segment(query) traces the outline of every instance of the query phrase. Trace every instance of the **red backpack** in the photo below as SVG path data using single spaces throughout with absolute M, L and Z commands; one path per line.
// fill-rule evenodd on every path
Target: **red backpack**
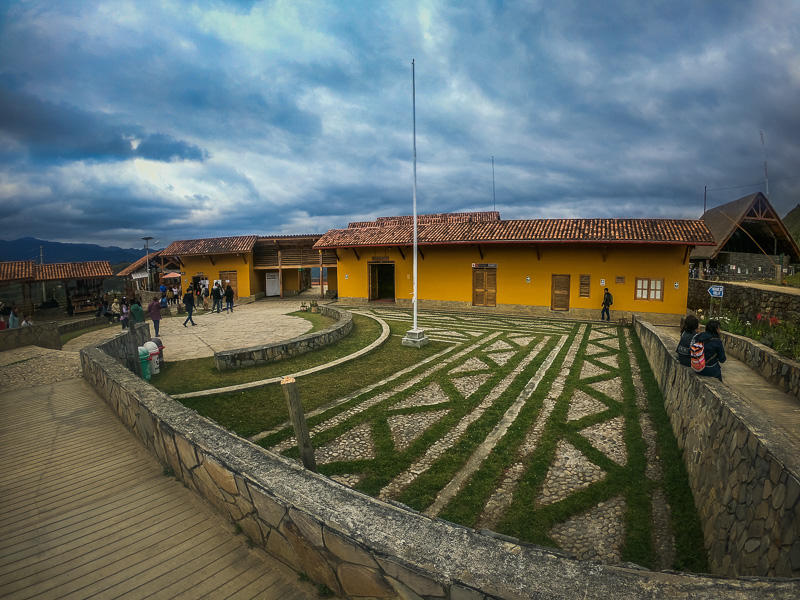
M 696 336 L 692 340 L 690 347 L 690 361 L 692 369 L 697 372 L 700 372 L 704 370 L 706 366 L 704 346 L 704 342 L 696 341 Z

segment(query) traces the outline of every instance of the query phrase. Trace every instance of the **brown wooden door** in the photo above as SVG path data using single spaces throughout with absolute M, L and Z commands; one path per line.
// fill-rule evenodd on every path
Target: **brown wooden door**
M 222 283 L 223 291 L 230 285 L 234 293 L 234 300 L 238 299 L 237 271 L 221 271 L 219 277 Z
M 496 268 L 473 268 L 473 306 L 485 306 L 492 307 L 496 306 L 496 290 L 497 272 Z
M 570 292 L 570 275 L 558 275 L 554 274 L 552 277 L 552 287 L 551 310 L 558 311 L 568 311 L 570 306 L 569 300 Z

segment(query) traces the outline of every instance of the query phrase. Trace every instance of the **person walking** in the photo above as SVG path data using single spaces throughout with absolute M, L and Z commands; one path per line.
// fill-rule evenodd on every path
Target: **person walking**
M 233 310 L 234 293 L 232 288 L 229 283 L 225 290 L 224 295 L 226 302 L 226 314 L 229 310 L 231 314 Z
M 152 298 L 154 299 L 149 303 L 148 308 L 148 312 L 153 323 L 154 331 L 156 337 L 158 337 L 161 317 L 161 311 L 162 305 L 160 300 L 156 298 Z M 165 296 L 161 297 L 165 299 Z
M 722 381 L 721 370 L 720 364 L 726 362 L 726 356 L 724 348 L 719 335 L 720 325 L 718 320 L 712 319 L 707 322 L 704 332 L 698 334 L 695 339 L 695 343 L 703 345 L 703 353 L 705 366 L 698 374 L 704 376 L 714 377 Z
M 191 286 L 189 286 L 186 293 L 183 298 L 183 302 L 187 311 L 188 315 L 186 319 L 183 324 L 187 328 L 187 322 L 191 322 L 192 326 L 196 325 L 192 318 L 192 314 L 195 306 L 194 301 L 194 294 Z
M 212 307 L 212 312 L 220 313 L 221 311 L 222 296 L 223 296 L 220 286 L 219 282 L 215 282 L 214 287 L 212 291 L 212 298 L 213 302 Z
M 609 309 L 613 302 L 613 297 L 606 286 L 604 293 L 602 304 L 601 316 L 601 320 L 605 320 L 610 321 L 610 313 Z
M 144 312 L 142 307 L 138 300 L 134 298 L 131 304 L 130 311 L 132 319 L 132 323 L 140 324 L 144 322 Z

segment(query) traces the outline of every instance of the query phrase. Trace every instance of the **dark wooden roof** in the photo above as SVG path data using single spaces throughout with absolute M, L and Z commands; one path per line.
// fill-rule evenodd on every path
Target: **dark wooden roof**
M 251 252 L 254 246 L 260 237 L 252 234 L 252 236 L 239 236 L 175 241 L 162 251 L 162 254 L 173 256 L 222 254 L 232 253 Z
M 764 194 L 758 192 L 705 211 L 701 218 L 715 238 L 716 242 L 713 246 L 697 248 L 691 254 L 692 260 L 714 260 L 720 252 L 724 250 L 736 232 L 745 230 L 745 236 L 757 239 L 764 236 L 777 240 L 778 252 L 791 256 L 792 263 L 800 260 L 800 249 L 797 244 Z M 775 251 L 774 242 L 771 247 L 763 249 L 770 254 Z
M 418 220 L 418 245 L 448 244 L 543 243 L 630 243 L 684 245 L 712 245 L 716 242 L 707 227 L 699 220 L 648 219 L 554 219 L 500 220 L 498 213 L 457 213 L 422 216 Z M 373 222 L 351 223 L 347 229 L 329 230 L 314 246 L 318 249 L 343 247 L 411 245 L 413 241 L 412 216 L 381 218 Z

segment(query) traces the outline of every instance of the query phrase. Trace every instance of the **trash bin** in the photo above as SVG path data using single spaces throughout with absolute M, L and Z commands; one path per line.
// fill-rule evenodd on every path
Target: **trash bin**
M 147 348 L 143 347 L 138 348 L 139 353 L 139 357 L 141 365 L 142 375 L 143 379 L 148 381 L 151 379 L 150 368 L 150 352 Z
M 157 345 L 159 352 L 159 368 L 164 368 L 164 354 L 163 352 L 164 346 L 161 339 L 157 337 L 153 337 L 150 341 Z
M 160 368 L 158 356 L 159 352 L 157 344 L 151 341 L 147 341 L 143 346 L 149 353 L 150 366 L 150 370 L 151 374 L 160 374 Z

